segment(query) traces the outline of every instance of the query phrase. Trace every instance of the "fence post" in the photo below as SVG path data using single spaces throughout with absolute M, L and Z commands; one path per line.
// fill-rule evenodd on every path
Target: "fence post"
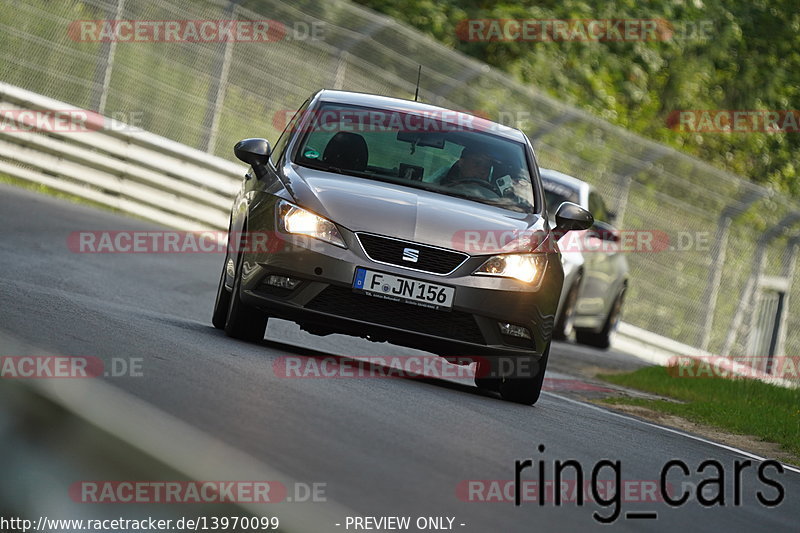
M 775 354 L 780 355 L 786 355 L 786 350 L 785 345 L 787 332 L 786 326 L 792 286 L 796 269 L 796 264 L 800 250 L 800 234 L 796 234 L 789 240 L 784 257 L 782 268 L 781 275 L 787 279 L 788 290 L 786 291 L 783 302 L 784 311 L 780 318 Z
M 352 48 L 364 40 L 370 38 L 373 34 L 382 29 L 387 25 L 386 21 L 381 18 L 374 21 L 362 32 L 357 33 L 357 35 L 350 38 L 338 47 L 338 53 L 334 57 L 335 64 L 333 68 L 331 83 L 334 88 L 339 89 L 343 88 L 347 67 L 346 62 Z
M 800 220 L 800 212 L 792 212 L 784 216 L 781 221 L 764 233 L 758 241 L 756 253 L 750 275 L 741 295 L 737 309 L 728 332 L 722 354 L 729 357 L 741 325 L 747 308 L 751 306 L 753 298 L 758 287 L 757 283 L 762 274 L 766 258 L 766 247 L 789 226 Z
M 349 52 L 343 51 L 337 55 L 337 63 L 335 69 L 334 79 L 333 84 L 333 89 L 342 90 L 344 86 L 344 81 L 346 76 L 347 66 L 347 60 L 349 56 Z
M 754 203 L 765 195 L 765 192 L 757 189 L 748 189 L 736 203 L 728 204 L 721 213 L 718 219 L 715 241 L 719 244 L 714 250 L 705 291 L 701 301 L 706 303 L 706 308 L 703 318 L 703 323 L 700 333 L 699 347 L 706 352 L 709 347 L 718 298 L 722 272 L 724 266 L 730 230 L 734 215 L 738 212 L 744 212 Z
M 103 115 L 105 111 L 113 66 L 116 47 L 117 44 L 115 39 L 101 42 L 101 48 L 98 57 L 95 70 L 92 93 L 89 105 L 90 109 L 96 110 L 98 114 Z M 110 7 L 106 12 L 108 18 L 111 18 L 113 12 L 113 20 L 120 20 L 124 9 L 125 0 L 117 0 L 115 8 Z
M 233 51 L 233 40 L 226 38 L 221 52 L 216 55 L 215 63 L 212 69 L 211 79 L 207 95 L 207 105 L 203 125 L 209 125 L 204 129 L 200 142 L 199 149 L 213 154 L 218 133 L 219 123 L 223 108 L 228 75 Z M 238 4 L 241 0 L 231 0 L 225 9 L 223 17 L 227 20 L 238 19 L 236 15 Z
M 625 173 L 618 177 L 617 182 L 616 200 L 614 209 L 615 213 L 613 223 L 616 227 L 621 228 L 623 223 L 628 201 L 630 188 L 633 181 L 633 177 L 642 172 L 652 169 L 655 162 L 664 157 L 663 151 L 659 149 L 650 149 L 645 154 L 643 158 L 636 163 L 631 164 Z

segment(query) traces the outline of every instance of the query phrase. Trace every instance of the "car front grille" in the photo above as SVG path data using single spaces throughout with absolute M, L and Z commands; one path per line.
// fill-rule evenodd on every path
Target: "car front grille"
M 357 237 L 368 257 L 374 261 L 401 267 L 440 275 L 449 274 L 464 262 L 469 256 L 464 253 L 412 242 L 365 233 L 356 233 Z M 417 259 L 415 262 L 404 259 L 404 252 L 406 257 L 416 255 Z
M 485 341 L 472 314 L 453 310 L 448 312 L 430 309 L 406 303 L 390 301 L 355 293 L 349 288 L 334 286 L 329 286 L 304 307 L 310 310 L 323 312 L 342 317 L 451 339 L 485 345 Z

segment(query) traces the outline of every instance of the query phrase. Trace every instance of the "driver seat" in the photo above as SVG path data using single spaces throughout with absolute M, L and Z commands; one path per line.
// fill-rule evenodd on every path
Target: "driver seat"
M 330 166 L 346 170 L 362 171 L 366 169 L 368 158 L 368 149 L 367 144 L 363 137 L 359 134 L 348 132 L 338 132 L 329 140 L 323 153 L 322 161 L 329 164 Z

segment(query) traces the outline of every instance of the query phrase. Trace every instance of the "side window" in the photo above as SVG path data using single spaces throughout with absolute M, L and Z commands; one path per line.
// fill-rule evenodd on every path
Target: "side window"
M 591 191 L 589 197 L 589 210 L 597 221 L 604 222 L 608 222 L 608 212 L 602 199 L 597 192 Z
M 310 99 L 305 101 L 291 119 L 273 147 L 270 159 L 274 164 L 283 157 L 286 147 L 291 137 L 297 123 L 309 105 Z

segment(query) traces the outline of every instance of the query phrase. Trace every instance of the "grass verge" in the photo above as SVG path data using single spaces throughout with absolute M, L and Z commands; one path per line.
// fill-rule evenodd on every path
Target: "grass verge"
M 750 435 L 778 444 L 795 458 L 795 463 L 800 464 L 800 389 L 788 389 L 750 379 L 698 378 L 693 379 L 672 377 L 666 367 L 645 367 L 630 373 L 597 376 L 598 378 L 622 386 L 653 393 L 677 400 L 681 403 L 659 400 L 651 400 L 635 398 L 610 398 L 603 401 L 612 404 L 622 404 L 640 406 L 739 434 Z

